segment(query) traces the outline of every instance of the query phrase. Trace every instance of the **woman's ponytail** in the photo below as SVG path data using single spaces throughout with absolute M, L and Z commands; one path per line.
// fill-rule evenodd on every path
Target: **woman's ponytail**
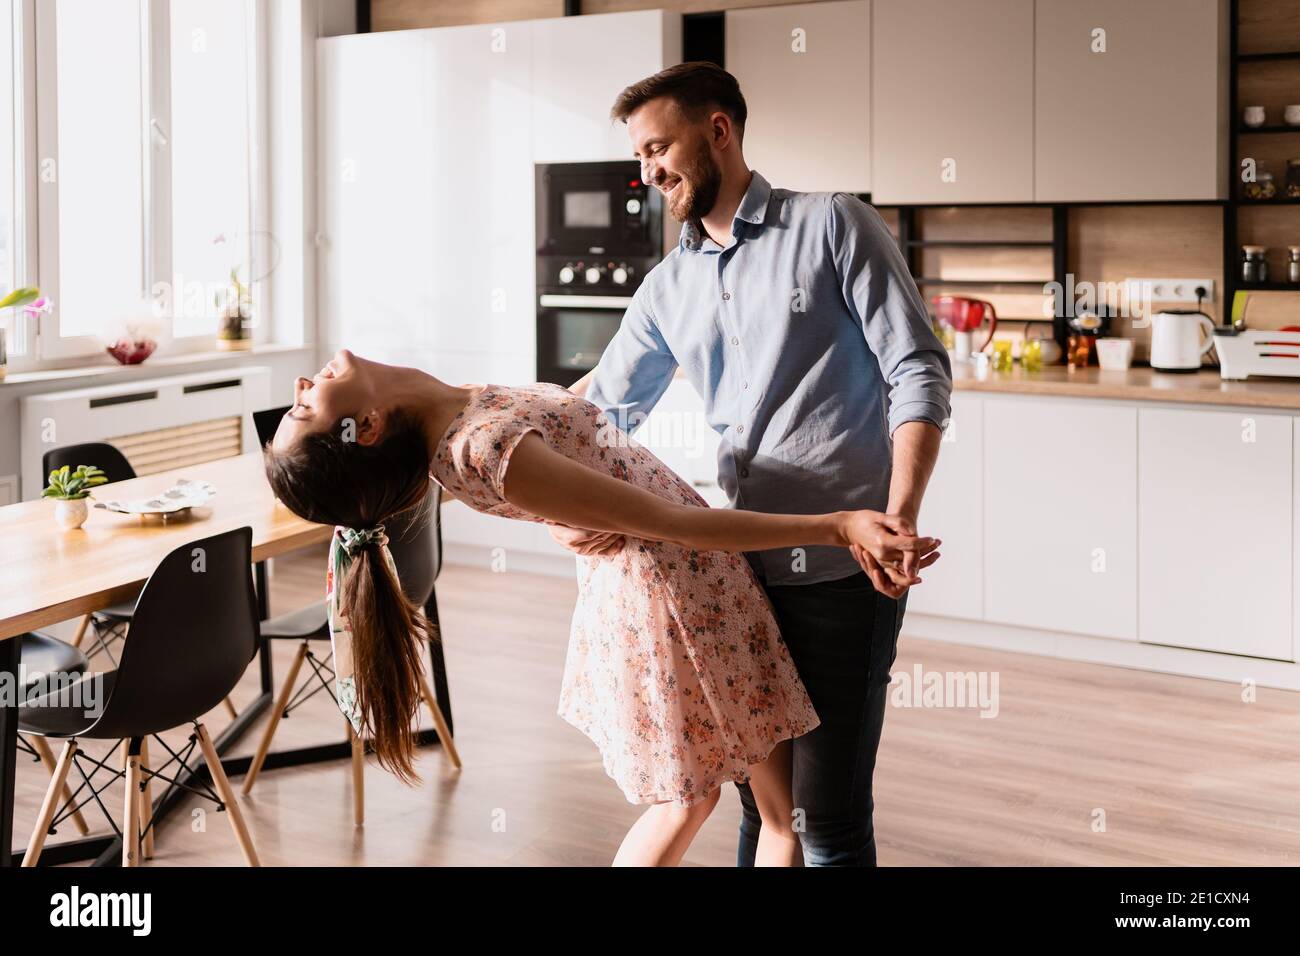
M 407 784 L 419 782 L 414 768 L 415 736 L 411 723 L 421 704 L 421 643 L 430 637 L 425 615 L 407 599 L 380 543 L 372 542 L 359 549 L 351 562 L 341 593 L 352 638 L 352 657 L 358 697 L 357 706 L 364 726 L 369 728 L 379 763 Z

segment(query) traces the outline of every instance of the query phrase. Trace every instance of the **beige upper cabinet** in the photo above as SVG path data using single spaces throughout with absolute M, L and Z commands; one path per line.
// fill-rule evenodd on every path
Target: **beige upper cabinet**
M 870 116 L 870 52 L 871 0 L 838 0 L 830 2 L 729 10 L 726 15 L 726 66 L 739 82 L 750 112 L 742 144 L 749 166 L 763 174 L 773 185 L 803 191 L 871 191 Z
M 1035 197 L 1039 202 L 1216 199 L 1225 197 L 1228 28 L 1226 0 L 1041 0 L 1037 0 L 1035 35 Z
M 1033 201 L 1034 33 L 1034 0 L 874 0 L 871 49 L 872 127 L 872 195 L 875 203 L 988 203 Z

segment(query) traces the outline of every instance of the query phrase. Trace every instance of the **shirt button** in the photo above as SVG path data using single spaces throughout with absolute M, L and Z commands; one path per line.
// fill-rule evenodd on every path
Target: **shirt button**
M 742 383 L 742 389 L 747 390 L 750 384 L 746 381 Z
M 744 426 L 742 425 L 738 425 L 736 430 L 738 434 L 740 434 L 744 432 Z
M 723 292 L 722 295 L 723 300 L 729 300 L 730 298 L 730 293 L 728 292 Z
M 733 336 L 730 343 L 737 346 L 739 341 L 738 338 Z
M 749 470 L 746 468 L 742 468 L 740 472 L 740 477 L 745 478 L 749 478 Z

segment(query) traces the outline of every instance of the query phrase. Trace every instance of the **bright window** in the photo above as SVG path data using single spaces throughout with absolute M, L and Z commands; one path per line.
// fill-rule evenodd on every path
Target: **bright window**
M 0 296 L 7 294 L 22 279 L 18 272 L 22 268 L 19 252 L 21 238 L 18 226 L 18 213 L 21 207 L 21 182 L 18 175 L 20 138 L 15 127 L 19 118 L 15 97 L 17 90 L 16 77 L 20 62 L 15 0 L 0 0 Z M 10 309 L 0 316 L 0 334 L 6 335 L 8 352 L 22 356 L 27 350 L 26 322 L 20 312 L 16 317 Z
M 56 34 L 57 94 L 57 166 L 42 171 L 42 177 L 56 176 L 58 206 L 58 312 L 60 337 L 104 336 L 113 333 L 119 325 L 150 319 L 150 306 L 143 267 L 146 224 L 142 83 L 142 0 L 57 0 Z
M 174 335 L 213 334 L 217 327 L 219 297 L 223 297 L 232 269 L 237 269 L 240 282 L 249 282 L 250 188 L 250 29 L 248 5 L 237 0 L 170 0 L 171 147 L 172 161 L 172 261 L 176 290 Z
M 0 0 L 0 217 L 0 289 L 19 281 L 40 285 L 55 309 L 38 320 L 8 316 L 10 350 L 25 368 L 102 353 L 104 342 L 130 326 L 143 327 L 173 351 L 209 349 L 228 302 L 232 271 L 253 299 L 244 309 L 255 326 L 263 305 L 249 255 L 257 255 L 254 203 L 261 199 L 265 150 L 257 135 L 265 114 L 258 74 L 266 0 Z

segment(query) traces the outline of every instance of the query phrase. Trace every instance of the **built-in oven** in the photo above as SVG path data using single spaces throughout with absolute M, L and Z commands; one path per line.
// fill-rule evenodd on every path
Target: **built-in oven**
M 537 289 L 537 379 L 568 386 L 594 367 L 616 330 L 642 278 L 662 258 L 663 208 L 660 192 L 641 183 L 639 163 L 633 160 L 586 163 L 537 164 L 536 171 Z

